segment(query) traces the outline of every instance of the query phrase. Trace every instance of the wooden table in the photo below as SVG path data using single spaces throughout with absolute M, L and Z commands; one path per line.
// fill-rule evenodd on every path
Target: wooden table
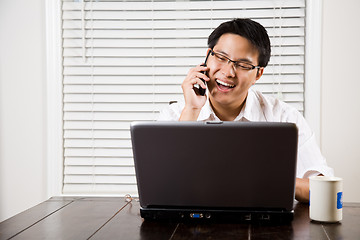
M 296 203 L 294 220 L 288 224 L 277 226 L 265 226 L 246 224 L 233 224 L 223 223 L 213 224 L 179 223 L 163 223 L 143 221 L 139 214 L 139 203 L 134 200 L 130 203 L 125 201 L 124 198 L 90 197 L 54 197 L 11 218 L 0 223 L 0 239 L 77 239 L 157 239 L 275 239 L 360 239 L 360 203 L 344 204 L 343 219 L 340 223 L 324 224 L 310 221 L 308 214 L 308 205 Z

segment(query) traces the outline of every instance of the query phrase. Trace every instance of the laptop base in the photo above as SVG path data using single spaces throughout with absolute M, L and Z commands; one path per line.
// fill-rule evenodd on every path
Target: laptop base
M 141 208 L 140 213 L 141 217 L 148 221 L 160 221 L 183 222 L 210 222 L 253 223 L 277 224 L 282 223 L 290 223 L 293 219 L 294 211 L 279 211 L 253 210 L 249 211 L 245 210 L 223 210 L 201 209 L 174 209 L 152 208 Z

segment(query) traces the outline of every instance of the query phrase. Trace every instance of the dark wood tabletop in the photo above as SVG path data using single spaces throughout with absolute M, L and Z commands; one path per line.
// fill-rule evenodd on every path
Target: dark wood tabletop
M 163 239 L 360 239 L 360 203 L 345 203 L 343 210 L 343 220 L 338 223 L 320 223 L 309 220 L 308 204 L 295 203 L 294 219 L 291 223 L 279 225 L 268 225 L 232 223 L 172 223 L 143 221 L 139 213 L 139 205 L 137 201 L 126 202 L 124 198 L 104 197 L 53 197 L 46 201 L 0 223 L 0 239 L 77 239 Z

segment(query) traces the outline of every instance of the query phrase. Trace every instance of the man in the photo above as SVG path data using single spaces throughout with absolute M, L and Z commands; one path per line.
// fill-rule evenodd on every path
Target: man
M 295 198 L 302 202 L 309 202 L 309 177 L 316 175 L 333 175 L 333 170 L 329 168 L 316 143 L 314 135 L 303 117 L 296 109 L 277 99 L 265 96 L 250 88 L 262 76 L 270 58 L 270 40 L 264 27 L 258 23 L 249 19 L 236 19 L 223 23 L 211 33 L 208 39 L 207 66 L 199 65 L 191 69 L 182 84 L 182 88 L 185 102 L 173 104 L 161 112 L 158 120 L 191 121 L 210 121 L 214 120 L 229 121 L 259 121 L 282 122 L 291 122 L 296 124 L 299 130 L 297 174 L 295 193 Z M 207 94 L 201 95 L 194 89 L 194 85 L 198 85 L 203 89 L 207 88 Z

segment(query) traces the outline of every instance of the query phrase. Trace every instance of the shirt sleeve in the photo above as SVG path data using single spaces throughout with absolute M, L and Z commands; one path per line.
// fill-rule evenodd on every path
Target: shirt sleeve
M 333 169 L 328 166 L 326 160 L 322 154 L 317 144 L 316 140 L 315 135 L 311 129 L 302 115 L 298 111 L 291 113 L 291 117 L 293 121 L 297 126 L 299 131 L 298 136 L 299 136 L 298 143 L 297 176 L 299 178 L 308 178 L 317 175 L 322 174 L 326 176 L 333 176 L 334 174 Z
M 298 162 L 297 177 L 304 178 L 308 178 L 317 175 L 322 174 L 325 176 L 333 176 L 334 174 L 333 169 L 328 166 L 326 160 L 321 153 L 319 148 L 317 145 L 314 134 L 312 134 L 310 138 L 298 148 Z
M 158 118 L 157 121 L 178 121 L 180 117 L 181 111 L 180 107 L 178 103 L 174 103 L 169 105 L 168 106 L 161 110 Z

